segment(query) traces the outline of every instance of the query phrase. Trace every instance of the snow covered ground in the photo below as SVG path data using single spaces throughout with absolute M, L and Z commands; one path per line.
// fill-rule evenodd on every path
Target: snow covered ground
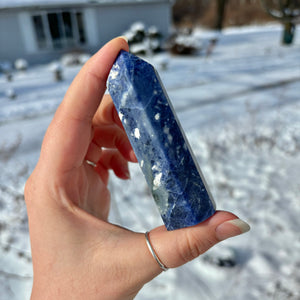
M 166 272 L 144 287 L 138 296 L 137 300 L 156 299 L 189 300 L 242 299 L 300 299 L 300 198 L 300 31 L 297 32 L 295 43 L 292 47 L 280 46 L 281 26 L 269 25 L 261 27 L 234 28 L 225 30 L 213 54 L 207 58 L 201 55 L 193 57 L 172 57 L 167 54 L 161 54 L 147 59 L 156 65 L 184 128 L 217 204 L 218 209 L 230 210 L 250 223 L 252 230 L 245 235 L 221 243 L 194 261 L 178 269 Z M 48 65 L 31 67 L 27 72 L 14 72 L 12 82 L 7 82 L 4 76 L 0 75 L 0 292 L 0 300 L 29 299 L 32 280 L 32 273 L 26 213 L 22 195 L 25 180 L 32 170 L 38 158 L 40 145 L 45 131 L 70 82 L 80 67 L 64 67 L 64 81 L 55 83 Z M 138 231 L 148 230 L 162 223 L 137 165 L 131 165 L 131 181 L 125 184 L 120 180 L 113 178 L 110 183 L 113 201 L 111 221 Z M 14 90 L 17 96 L 16 100 L 9 100 L 7 94 L 10 89 Z M 199 30 L 196 35 L 205 37 L 207 32 Z M 166 69 L 161 67 L 161 61 L 168 62 Z

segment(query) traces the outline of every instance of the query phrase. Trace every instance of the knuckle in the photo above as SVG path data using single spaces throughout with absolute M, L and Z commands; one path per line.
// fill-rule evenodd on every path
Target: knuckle
M 126 148 L 129 142 L 127 142 L 128 140 L 127 141 L 127 137 L 120 129 L 117 136 L 116 135 L 115 144 L 116 148 L 120 151 L 123 152 Z

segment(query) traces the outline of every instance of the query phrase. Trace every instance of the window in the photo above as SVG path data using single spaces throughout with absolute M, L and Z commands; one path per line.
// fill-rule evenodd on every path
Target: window
M 73 27 L 72 24 L 72 17 L 70 12 L 63 12 L 62 14 L 63 26 L 64 30 L 64 34 L 66 41 L 66 42 L 68 45 L 72 45 L 74 41 Z
M 54 48 L 62 48 L 63 36 L 61 30 L 61 24 L 59 24 L 59 20 L 58 16 L 60 16 L 56 13 L 51 13 L 47 15 L 49 28 L 53 45 Z
M 38 15 L 37 16 L 33 16 L 32 18 L 35 30 L 37 40 L 39 49 L 40 48 L 46 48 L 47 44 L 46 42 L 46 38 L 45 31 L 42 19 L 42 16 Z
M 51 48 L 58 49 L 63 48 L 70 47 L 86 43 L 86 38 L 85 33 L 83 16 L 82 12 L 74 11 L 64 11 L 44 13 L 37 15 L 32 16 L 32 20 L 34 28 L 37 41 L 37 44 L 40 49 L 47 48 Z
M 76 13 L 76 17 L 78 26 L 79 38 L 79 42 L 81 43 L 85 43 L 85 37 L 83 21 L 82 13 L 81 12 L 77 12 L 79 13 Z

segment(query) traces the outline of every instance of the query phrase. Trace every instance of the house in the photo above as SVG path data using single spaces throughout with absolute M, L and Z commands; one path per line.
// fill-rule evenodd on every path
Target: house
M 23 58 L 30 62 L 35 63 L 45 62 L 59 57 L 66 52 L 81 51 L 94 53 L 105 43 L 114 37 L 118 36 L 128 29 L 132 23 L 140 21 L 149 26 L 155 25 L 164 36 L 168 35 L 171 22 L 171 9 L 173 0 L 0 0 L 0 61 L 13 61 L 18 58 Z

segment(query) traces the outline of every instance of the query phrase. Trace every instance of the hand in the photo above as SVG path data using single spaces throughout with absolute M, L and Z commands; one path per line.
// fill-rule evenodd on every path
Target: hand
M 120 49 L 129 50 L 125 39 L 117 38 L 107 44 L 89 60 L 76 77 L 68 90 L 51 123 L 44 138 L 39 161 L 36 167 L 25 186 L 25 198 L 28 212 L 34 275 L 32 299 L 133 299 L 143 285 L 158 275 L 162 271 L 147 248 L 144 234 L 133 232 L 107 222 L 110 203 L 110 195 L 107 186 L 109 169 L 113 169 L 118 178 L 128 179 L 128 161 L 136 162 L 135 156 L 109 96 L 103 96 L 106 88 L 106 80 L 111 67 Z M 213 217 L 194 227 L 168 232 L 163 225 L 149 232 L 151 243 L 160 259 L 167 267 L 175 268 L 197 257 L 219 241 L 245 232 L 249 227 L 230 212 L 217 212 Z M 90 165 L 87 161 L 96 162 L 96 167 Z

